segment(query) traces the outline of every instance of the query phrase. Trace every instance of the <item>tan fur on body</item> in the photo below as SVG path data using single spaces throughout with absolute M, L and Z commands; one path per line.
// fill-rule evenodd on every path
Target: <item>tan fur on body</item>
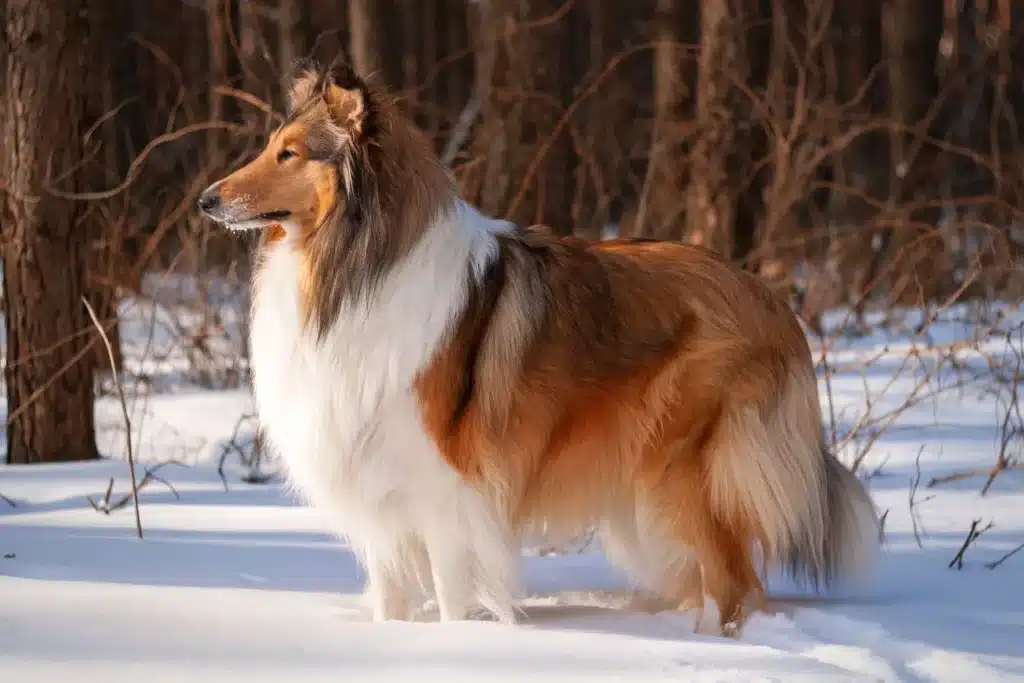
M 756 555 L 818 583 L 857 571 L 874 531 L 874 512 L 864 488 L 824 447 L 815 373 L 806 339 L 792 312 L 761 281 L 704 249 L 683 244 L 627 240 L 585 242 L 536 227 L 494 233 L 497 254 L 481 272 L 468 271 L 465 308 L 414 383 L 424 425 L 445 461 L 493 505 L 512 533 L 572 537 L 595 525 L 610 556 L 641 584 L 681 606 L 700 605 L 705 594 L 717 601 L 723 632 L 742 622 L 746 603 L 764 600 Z M 322 71 L 302 71 L 293 90 L 292 115 L 257 161 L 223 181 L 221 194 L 251 194 L 255 213 L 285 209 L 300 226 L 293 244 L 306 263 L 303 307 L 310 327 L 326 331 L 346 299 L 370 295 L 376 282 L 402 261 L 438 217 L 458 201 L 453 184 L 423 136 L 388 101 L 359 81 L 340 84 Z M 279 149 L 296 147 L 300 162 L 289 168 L 278 162 Z M 263 250 L 285 236 L 281 227 L 266 227 Z
M 503 504 L 516 528 L 570 537 L 597 523 L 606 542 L 641 546 L 644 540 L 615 530 L 639 515 L 655 521 L 647 532 L 661 534 L 695 550 L 697 563 L 683 555 L 656 580 L 655 589 L 680 604 L 700 603 L 702 588 L 718 601 L 724 623 L 740 619 L 744 598 L 764 595 L 751 554 L 753 541 L 764 542 L 770 560 L 794 552 L 794 544 L 825 568 L 825 476 L 817 389 L 805 336 L 790 311 L 753 276 L 730 267 L 706 250 L 679 244 L 612 241 L 591 244 L 531 229 L 502 238 L 502 256 L 454 333 L 452 341 L 418 380 L 425 418 L 449 463 Z M 759 495 L 784 497 L 790 489 L 799 500 L 758 500 L 745 494 L 767 487 L 758 458 L 791 457 L 821 460 Z M 793 506 L 791 513 L 810 527 L 804 530 L 765 528 L 760 514 L 773 505 Z M 797 442 L 773 447 L 769 430 L 774 427 Z M 642 549 L 622 547 L 622 561 Z M 798 452 L 772 453 L 773 448 Z

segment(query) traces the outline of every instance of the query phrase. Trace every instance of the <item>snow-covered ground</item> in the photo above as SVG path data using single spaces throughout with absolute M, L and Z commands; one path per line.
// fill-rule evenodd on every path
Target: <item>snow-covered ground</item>
M 979 495 L 984 476 L 926 488 L 932 477 L 994 463 L 1003 408 L 975 382 L 960 391 L 933 379 L 922 392 L 920 379 L 941 352 L 918 349 L 903 337 L 878 333 L 846 343 L 829 356 L 840 372 L 821 387 L 823 405 L 833 396 L 839 434 L 860 423 L 862 434 L 843 449 L 847 462 L 880 430 L 861 466 L 879 509 L 886 512 L 886 542 L 878 570 L 865 584 L 815 597 L 773 580 L 771 613 L 753 615 L 739 641 L 695 634 L 692 614 L 650 611 L 630 598 L 628 583 L 609 567 L 597 550 L 524 557 L 526 591 L 524 622 L 513 627 L 482 621 L 441 625 L 428 607 L 418 622 L 374 624 L 358 600 L 363 576 L 343 544 L 330 537 L 315 514 L 286 497 L 275 482 L 248 485 L 239 466 L 228 467 L 226 490 L 214 467 L 224 443 L 251 403 L 242 390 L 198 390 L 180 382 L 155 382 L 180 371 L 185 359 L 153 350 L 174 336 L 160 333 L 128 345 L 129 367 L 149 373 L 151 392 L 132 400 L 137 450 L 145 466 L 171 458 L 188 464 L 164 466 L 157 474 L 174 487 L 153 481 L 140 492 L 145 540 L 136 539 L 130 504 L 107 515 L 94 511 L 86 496 L 99 500 L 114 477 L 113 501 L 128 492 L 118 403 L 111 397 L 97 402 L 101 443 L 111 458 L 98 463 L 26 467 L 0 466 L 0 491 L 17 505 L 0 504 L 0 679 L 19 683 L 130 680 L 148 681 L 470 681 L 843 681 L 1024 681 L 1024 551 L 992 570 L 985 566 L 1024 542 L 1024 471 L 1003 472 L 985 496 Z M 948 568 L 974 520 L 993 524 L 966 552 L 962 570 Z M 961 351 L 959 376 L 982 364 L 983 353 Z M 967 332 L 939 324 L 932 329 L 942 345 Z M 918 400 L 889 425 L 886 417 L 909 396 Z M 138 321 L 123 331 L 134 338 L 145 325 Z M 911 502 L 912 481 L 921 481 Z

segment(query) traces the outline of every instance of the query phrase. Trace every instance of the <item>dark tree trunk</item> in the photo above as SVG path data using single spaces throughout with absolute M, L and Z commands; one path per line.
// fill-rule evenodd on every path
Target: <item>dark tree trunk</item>
M 693 116 L 693 82 L 695 75 L 694 62 L 685 48 L 698 42 L 700 24 L 696 6 L 681 0 L 657 0 L 655 11 L 654 90 L 654 120 L 648 170 L 641 196 L 636 229 L 637 233 L 663 239 L 683 239 L 686 226 L 686 192 L 688 164 L 684 121 Z
M 887 195 L 891 206 L 898 207 L 898 217 L 906 227 L 895 232 L 891 227 L 883 229 L 873 249 L 866 275 L 868 282 L 877 278 L 881 267 L 890 257 L 890 251 L 898 255 L 892 269 L 890 297 L 910 306 L 942 295 L 943 281 L 947 273 L 945 244 L 934 228 L 939 223 L 940 211 L 935 205 L 913 211 L 902 208 L 909 203 L 925 203 L 938 199 L 937 189 L 944 175 L 942 168 L 945 156 L 922 142 L 919 135 L 902 132 L 920 126 L 924 132 L 931 132 L 929 116 L 938 95 L 936 61 L 943 24 L 942 6 L 929 0 L 885 0 L 882 7 L 882 42 L 886 60 L 891 116 L 904 130 L 893 130 L 889 140 L 890 169 Z
M 383 19 L 381 9 L 382 3 L 377 0 L 349 0 L 348 7 L 349 47 L 351 60 L 356 71 L 365 77 L 384 73 L 384 58 L 381 50 L 382 44 L 378 38 Z
M 482 49 L 490 54 L 480 61 L 488 63 L 489 83 L 483 84 L 483 124 L 479 138 L 485 159 L 480 204 L 485 213 L 524 224 L 545 224 L 559 234 L 572 233 L 572 187 L 569 162 L 572 151 L 568 127 L 557 125 L 565 112 L 571 80 L 567 63 L 567 8 L 563 0 L 488 0 L 480 38 Z
M 129 9 L 116 12 L 103 11 L 98 4 L 90 22 L 90 51 L 88 56 L 90 84 L 86 107 L 86 120 L 103 122 L 90 136 L 102 146 L 102 154 L 96 155 L 95 174 L 106 185 L 116 185 L 127 170 L 128 162 L 119 145 L 118 137 L 122 129 L 122 122 L 117 115 L 110 115 L 120 102 L 134 96 L 122 62 L 119 70 L 115 71 L 122 46 L 132 29 L 133 12 Z M 124 198 L 116 197 L 110 202 L 109 211 L 92 211 L 85 227 L 89 232 L 88 288 L 87 297 L 106 330 L 114 356 L 114 372 L 120 372 L 123 366 L 118 307 L 120 286 L 124 284 L 122 275 L 129 270 L 123 247 L 124 221 Z M 102 376 L 110 373 L 110 363 L 106 348 L 96 331 L 94 344 L 95 362 Z M 79 172 L 93 173 L 92 166 Z
M 728 159 L 732 148 L 735 125 L 729 100 L 731 86 L 728 79 L 738 76 L 742 56 L 736 48 L 740 41 L 742 24 L 723 0 L 703 0 L 700 9 L 701 35 L 697 87 L 696 123 L 698 134 L 691 157 L 691 180 L 687 194 L 686 229 L 688 240 L 728 254 L 731 250 L 731 233 L 736 203 L 728 171 Z
M 685 233 L 687 241 L 703 245 L 731 258 L 737 253 L 737 236 L 749 243 L 755 230 L 757 188 L 751 183 L 750 168 L 754 154 L 752 136 L 748 131 L 755 122 L 749 119 L 749 108 L 735 88 L 734 82 L 746 83 L 766 55 L 750 53 L 753 46 L 760 43 L 750 29 L 763 20 L 757 0 L 704 0 L 700 5 L 700 54 L 697 67 L 694 125 L 697 133 L 690 156 L 689 179 L 686 195 Z
M 474 104 L 479 102 L 474 91 L 474 75 L 472 53 L 446 66 L 436 76 L 433 91 L 434 104 L 437 108 L 437 116 L 431 119 L 428 130 L 435 135 L 440 131 L 445 131 L 437 140 L 439 150 L 444 150 L 459 138 L 463 129 L 471 130 L 479 111 Z M 437 35 L 427 44 L 426 53 L 431 67 L 436 67 L 449 56 L 471 52 L 470 17 L 467 5 L 463 0 L 438 0 L 436 4 L 436 19 L 439 25 Z M 466 150 L 466 142 L 462 141 L 454 151 Z
M 86 292 L 87 232 L 80 229 L 85 204 L 50 196 L 44 187 L 49 177 L 61 178 L 62 189 L 76 189 L 74 167 L 84 158 L 85 104 L 90 94 L 86 80 L 91 18 L 96 7 L 85 1 L 41 2 L 34 0 L 7 0 L 4 4 L 5 53 L 2 120 L 3 204 L 3 278 L 7 301 L 7 362 L 5 374 L 9 415 L 14 415 L 7 428 L 8 463 L 34 463 L 93 459 L 97 457 L 93 416 L 93 376 L 96 358 L 88 346 L 92 338 L 90 322 L 81 298 Z
M 229 15 L 228 8 L 229 0 L 206 0 L 207 40 L 209 76 L 208 105 L 209 119 L 215 121 L 226 120 L 227 114 L 223 97 L 214 89 L 218 86 L 229 85 L 228 48 L 227 32 Z M 206 171 L 211 177 L 221 172 L 224 165 L 226 136 L 219 130 L 210 130 L 207 136 Z

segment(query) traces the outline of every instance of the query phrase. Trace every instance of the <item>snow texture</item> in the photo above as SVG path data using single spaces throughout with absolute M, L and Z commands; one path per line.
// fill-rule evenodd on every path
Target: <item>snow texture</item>
M 1024 541 L 1024 477 L 1019 470 L 1002 473 L 986 496 L 979 495 L 984 476 L 926 489 L 929 478 L 994 463 L 1000 413 L 995 399 L 972 389 L 944 391 L 902 413 L 874 444 L 861 467 L 879 509 L 886 512 L 886 540 L 877 570 L 865 583 L 822 595 L 809 594 L 774 578 L 769 584 L 771 613 L 754 614 L 738 641 L 696 634 L 693 614 L 653 610 L 631 594 L 629 585 L 593 547 L 561 554 L 524 553 L 525 619 L 513 627 L 483 620 L 441 625 L 430 603 L 415 622 L 373 623 L 360 595 L 364 577 L 344 545 L 327 534 L 325 522 L 284 494 L 278 482 L 246 484 L 240 467 L 227 469 L 228 491 L 216 473 L 216 461 L 239 416 L 252 409 L 246 391 L 190 390 L 170 382 L 133 387 L 133 431 L 143 466 L 172 459 L 186 464 L 165 466 L 158 472 L 175 490 L 153 481 L 140 494 L 145 540 L 136 539 L 130 504 L 107 515 L 94 511 L 86 498 L 99 499 L 113 476 L 115 500 L 128 491 L 118 403 L 108 396 L 97 401 L 102 446 L 111 457 L 97 463 L 23 467 L 0 465 L 0 490 L 16 507 L 0 502 L 0 678 L 19 683 L 110 681 L 366 681 L 729 681 L 919 681 L 989 683 L 1024 680 L 1024 551 L 992 570 L 985 567 Z M 890 378 L 913 344 L 897 336 L 878 333 L 856 339 L 831 354 L 830 363 L 855 365 L 857 357 L 887 355 L 868 372 L 842 371 L 822 391 L 823 407 L 831 393 L 841 429 L 857 422 L 870 395 L 872 411 L 900 405 L 924 369 Z M 157 379 L 179 372 L 184 361 L 165 353 L 159 362 L 134 359 L 128 365 Z M 947 569 L 974 519 L 995 523 L 968 549 L 962 569 Z M 964 332 L 949 324 L 933 328 L 945 339 Z M 911 481 L 922 478 L 912 511 L 909 501 Z M 162 343 L 149 338 L 146 353 Z

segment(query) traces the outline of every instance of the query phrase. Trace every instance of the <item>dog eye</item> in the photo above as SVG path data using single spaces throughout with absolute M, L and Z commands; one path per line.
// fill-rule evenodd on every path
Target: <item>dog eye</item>
M 283 149 L 278 153 L 277 158 L 278 162 L 282 162 L 290 158 L 297 156 L 296 152 L 292 150 L 288 149 Z

